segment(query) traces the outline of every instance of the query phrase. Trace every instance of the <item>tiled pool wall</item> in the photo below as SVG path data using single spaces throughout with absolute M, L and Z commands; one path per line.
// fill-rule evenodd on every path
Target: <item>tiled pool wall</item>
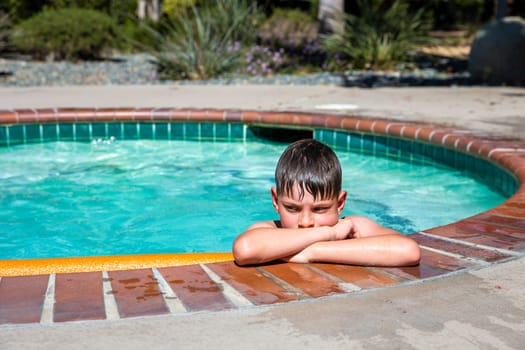
M 260 129 L 273 128 L 266 135 L 283 128 L 293 128 L 299 131 L 310 130 L 311 136 L 338 150 L 351 151 L 396 159 L 411 163 L 442 164 L 463 171 L 508 197 L 517 191 L 518 182 L 514 175 L 505 168 L 480 156 L 468 153 L 470 144 L 465 151 L 457 147 L 459 142 L 456 140 L 452 149 L 449 144 L 434 144 L 426 140 L 404 138 L 400 135 L 378 134 L 379 130 L 377 123 L 370 125 L 370 130 L 360 126 L 357 119 L 354 128 L 343 129 L 344 125 L 331 129 L 325 129 L 326 125 L 311 122 L 322 115 L 302 114 L 293 114 L 295 124 L 282 123 L 280 116 L 288 116 L 291 114 L 259 113 L 257 120 L 242 118 L 238 121 L 232 122 L 226 121 L 231 112 L 222 112 L 223 120 L 217 120 L 214 116 L 221 111 L 149 111 L 128 111 L 128 113 L 118 110 L 90 110 L 44 112 L 36 110 L 31 113 L 27 111 L 13 111 L 13 114 L 0 114 L 0 147 L 7 147 L 30 143 L 60 141 L 93 142 L 109 140 L 178 140 L 243 142 L 261 138 Z M 342 123 L 348 124 L 347 118 L 339 117 Z M 415 132 L 416 137 L 425 132 L 419 129 Z M 403 133 L 409 133 L 406 125 Z M 253 112 L 247 112 L 251 117 Z
M 254 306 L 309 300 L 325 296 L 355 293 L 415 281 L 430 280 L 463 270 L 479 268 L 525 256 L 525 141 L 494 138 L 472 131 L 434 125 L 321 114 L 217 110 L 143 109 L 49 109 L 0 111 L 0 148 L 23 143 L 57 140 L 96 141 L 100 139 L 168 139 L 246 141 L 260 134 L 258 127 L 279 127 L 306 130 L 314 137 L 337 149 L 364 152 L 417 163 L 435 162 L 470 172 L 496 187 L 510 198 L 499 206 L 460 221 L 418 232 L 411 235 L 421 248 L 421 261 L 417 266 L 397 267 L 370 267 L 329 264 L 294 264 L 286 263 L 244 267 L 237 266 L 228 254 L 217 260 L 188 260 L 191 264 L 178 264 L 159 256 L 143 256 L 115 257 L 115 264 L 108 267 L 105 257 L 73 262 L 74 269 L 64 269 L 71 261 L 44 259 L 37 261 L 2 261 L 0 265 L 0 325 L 31 323 L 50 324 L 69 321 L 114 320 L 132 317 L 239 309 Z
M 416 141 L 386 136 L 362 133 L 356 133 L 322 129 L 314 131 L 314 137 L 337 150 L 357 151 L 361 153 L 367 153 L 376 156 L 390 158 L 416 164 L 429 164 L 433 165 L 440 164 L 459 170 L 498 191 L 508 197 L 517 191 L 518 182 L 514 176 L 504 169 L 486 160 L 465 153 L 435 145 Z

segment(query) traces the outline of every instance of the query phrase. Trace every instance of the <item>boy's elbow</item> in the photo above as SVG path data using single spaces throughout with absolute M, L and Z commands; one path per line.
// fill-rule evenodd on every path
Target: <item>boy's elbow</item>
M 253 254 L 253 250 L 251 246 L 247 240 L 240 237 L 235 240 L 232 250 L 235 262 L 239 265 L 249 265 L 254 263 Z
M 421 255 L 420 247 L 419 247 L 418 243 L 412 240 L 410 240 L 407 244 L 405 248 L 406 250 L 404 255 L 406 260 L 405 261 L 405 265 L 409 266 L 418 265 L 420 261 Z

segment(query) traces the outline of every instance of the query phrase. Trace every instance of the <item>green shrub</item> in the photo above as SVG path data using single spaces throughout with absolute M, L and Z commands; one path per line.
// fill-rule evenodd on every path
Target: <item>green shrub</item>
M 173 18 L 181 15 L 190 7 L 196 5 L 197 0 L 164 0 L 162 7 L 162 12 L 168 16 L 168 17 Z
M 300 46 L 316 40 L 317 34 L 317 21 L 311 18 L 309 14 L 297 9 L 287 10 L 277 8 L 272 14 L 261 26 L 260 37 L 266 42 L 271 44 L 275 47 L 279 47 Z
M 36 59 L 51 58 L 61 60 L 92 59 L 101 58 L 104 50 L 118 46 L 116 23 L 107 15 L 98 11 L 72 8 L 56 10 L 46 10 L 23 22 L 16 27 L 12 43 L 21 50 L 31 53 Z
M 116 1 L 112 0 L 47 0 L 46 9 L 56 9 L 71 8 L 73 7 L 94 10 L 106 13 L 118 23 L 121 24 L 135 16 L 137 8 L 137 0 L 120 0 Z
M 430 28 L 430 24 L 421 9 L 415 12 L 410 12 L 407 2 L 396 0 L 392 2 L 382 0 L 376 1 L 357 0 L 359 14 L 342 14 L 345 26 L 344 32 L 325 35 L 321 38 L 323 46 L 334 58 L 330 64 L 336 69 L 346 69 L 349 64 L 352 68 L 363 69 L 380 69 L 393 67 L 397 62 L 405 60 L 408 52 L 415 47 L 429 41 L 426 33 Z
M 257 7 L 246 0 L 215 0 L 206 2 L 200 6 L 191 6 L 184 15 L 171 18 L 161 30 L 151 29 L 157 40 L 156 44 L 148 49 L 154 57 L 154 62 L 160 77 L 167 79 L 205 79 L 212 78 L 231 71 L 239 66 L 242 55 L 241 47 L 245 43 L 254 41 L 260 16 Z
M 29 18 L 44 10 L 60 9 L 73 7 L 100 11 L 107 14 L 119 23 L 124 23 L 126 20 L 135 16 L 137 8 L 137 0 L 0 0 L 0 9 L 9 13 L 14 23 L 18 23 L 21 21 Z
M 101 10 L 109 4 L 110 0 L 49 0 L 45 1 L 47 6 L 58 9 L 61 8 L 75 7 L 80 8 L 88 9 Z
M 154 33 L 143 25 L 139 23 L 134 18 L 126 21 L 118 26 L 119 35 L 122 39 L 118 48 L 124 52 L 144 52 L 146 47 L 149 48 L 156 46 L 157 40 Z M 149 20 L 144 20 L 148 22 L 148 26 L 152 28 L 155 27 L 155 23 Z

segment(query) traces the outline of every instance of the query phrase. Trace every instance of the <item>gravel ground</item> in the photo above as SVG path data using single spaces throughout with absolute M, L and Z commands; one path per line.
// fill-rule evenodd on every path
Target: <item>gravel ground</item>
M 167 81 L 158 79 L 154 66 L 150 61 L 150 56 L 142 54 L 115 57 L 113 60 L 74 63 L 68 62 L 42 62 L 8 59 L 0 59 L 0 86 L 13 87 L 87 85 L 134 85 L 157 84 L 233 84 L 237 85 L 248 84 L 310 85 L 329 85 L 367 87 L 394 86 L 437 86 L 472 85 L 467 72 L 460 70 L 449 72 L 433 67 L 420 68 L 409 72 L 351 72 L 344 74 L 322 73 L 303 75 L 278 75 L 271 77 L 241 77 L 217 79 L 204 81 Z

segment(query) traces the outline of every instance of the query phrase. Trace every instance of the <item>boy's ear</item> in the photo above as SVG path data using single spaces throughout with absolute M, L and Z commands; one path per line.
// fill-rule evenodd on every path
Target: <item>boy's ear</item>
M 278 211 L 278 198 L 277 194 L 276 189 L 277 188 L 273 187 L 271 189 L 272 203 L 274 208 L 277 213 Z
M 338 198 L 338 213 L 340 216 L 344 208 L 346 199 L 347 197 L 347 191 L 343 190 L 342 190 L 339 195 Z

